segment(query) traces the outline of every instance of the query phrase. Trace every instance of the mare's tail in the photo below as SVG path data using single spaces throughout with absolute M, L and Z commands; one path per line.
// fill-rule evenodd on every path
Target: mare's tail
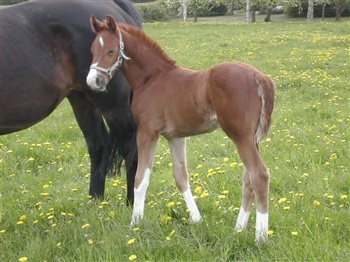
M 255 140 L 257 146 L 263 137 L 264 138 L 268 133 L 272 123 L 272 114 L 274 106 L 274 101 L 275 85 L 272 79 L 265 75 L 261 74 L 256 76 L 256 81 L 258 85 L 258 95 L 261 99 L 261 112 L 258 126 L 255 135 Z

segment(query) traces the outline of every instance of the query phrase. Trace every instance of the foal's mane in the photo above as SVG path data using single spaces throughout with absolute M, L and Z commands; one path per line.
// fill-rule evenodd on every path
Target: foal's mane
M 126 31 L 136 38 L 141 42 L 151 48 L 156 52 L 160 54 L 165 60 L 166 62 L 171 64 L 173 65 L 177 62 L 166 54 L 166 53 L 157 42 L 145 34 L 143 31 L 136 27 L 121 23 L 117 23 L 118 28 L 122 29 Z

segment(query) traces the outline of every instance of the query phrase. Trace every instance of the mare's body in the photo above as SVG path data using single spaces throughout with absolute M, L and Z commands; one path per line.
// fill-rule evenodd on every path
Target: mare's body
M 186 161 L 186 136 L 195 135 L 212 131 L 220 126 L 227 135 L 236 145 L 244 166 L 242 192 L 242 204 L 236 225 L 236 229 L 246 229 L 252 203 L 255 199 L 257 209 L 256 228 L 256 237 L 258 241 L 265 240 L 267 236 L 268 224 L 269 173 L 259 154 L 258 145 L 262 138 L 266 136 L 271 125 L 271 117 L 274 105 L 274 95 L 275 87 L 272 79 L 251 66 L 243 63 L 222 63 L 202 71 L 195 71 L 177 66 L 174 61 L 165 54 L 158 44 L 136 28 L 128 25 L 117 24 L 112 16 L 107 16 L 107 21 L 101 22 L 92 17 L 91 22 L 93 30 L 98 33 L 92 46 L 93 59 L 87 81 L 91 88 L 98 91 L 104 90 L 104 83 L 108 82 L 105 68 L 107 68 L 117 60 L 123 60 L 118 65 L 130 83 L 134 93 L 134 99 L 132 103 L 132 111 L 138 126 L 137 140 L 138 150 L 138 164 L 135 182 L 135 195 L 132 225 L 136 224 L 143 217 L 145 196 L 148 186 L 158 138 L 161 135 L 168 139 L 173 162 L 173 168 L 176 185 L 183 194 L 185 201 L 190 212 L 190 221 L 199 222 L 201 217 L 190 190 Z
M 108 85 L 108 92 L 102 93 L 96 93 L 87 88 L 85 79 L 90 66 L 91 56 L 90 47 L 94 37 L 89 25 L 89 19 L 92 14 L 102 18 L 107 14 L 113 14 L 117 21 L 141 27 L 140 19 L 131 2 L 126 0 L 112 1 L 89 1 L 79 0 L 65 1 L 35 0 L 1 9 L 0 52 L 1 67 L 0 84 L 0 134 L 3 135 L 22 130 L 31 126 L 42 120 L 50 114 L 64 98 L 68 98 L 74 112 L 77 121 L 85 137 L 91 161 L 91 180 L 89 193 L 93 196 L 104 197 L 105 177 L 109 170 L 116 164 L 115 159 L 122 157 L 126 160 L 128 183 L 128 198 L 132 203 L 134 178 L 137 164 L 137 157 L 135 141 L 136 127 L 134 123 L 130 109 L 130 88 L 123 75 L 119 73 Z

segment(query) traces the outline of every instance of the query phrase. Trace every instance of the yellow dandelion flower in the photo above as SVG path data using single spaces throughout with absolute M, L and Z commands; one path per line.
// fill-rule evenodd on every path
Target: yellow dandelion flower
M 129 258 L 129 261 L 133 261 L 137 259 L 137 256 L 136 255 L 133 255 L 129 256 L 128 260 Z
M 287 206 L 282 209 L 286 210 L 290 210 L 290 206 Z
M 6 231 L 7 230 L 0 230 L 0 234 L 4 234 Z
M 230 193 L 229 192 L 228 190 L 224 190 L 223 193 L 224 194 L 226 195 Z
M 84 229 L 90 227 L 90 224 L 85 224 L 80 228 Z
M 129 245 L 131 245 L 135 243 L 135 239 L 133 238 L 134 239 L 130 239 L 128 242 Z
M 166 205 L 170 208 L 172 207 L 176 204 L 174 202 L 170 202 Z
M 282 198 L 278 200 L 278 204 L 282 204 L 282 203 L 286 202 L 287 199 L 286 198 Z
M 193 191 L 197 194 L 201 194 L 202 192 L 202 187 L 198 187 Z
M 198 169 L 204 168 L 203 167 L 203 165 L 199 165 L 195 168 Z
M 172 239 L 170 237 L 166 237 L 166 240 L 169 241 Z
M 103 205 L 108 205 L 110 203 L 108 201 L 104 201 L 100 204 Z
M 18 220 L 17 225 L 21 225 L 25 223 L 23 221 L 19 221 Z
M 174 230 L 172 230 L 170 234 L 171 237 L 173 235 L 177 232 Z
M 209 195 L 207 191 L 206 191 L 202 193 L 200 197 L 201 198 L 205 198 Z
M 316 199 L 313 203 L 314 206 L 320 206 L 322 204 L 318 201 Z
M 60 243 L 59 241 L 56 245 L 57 247 L 61 247 L 62 245 L 61 241 Z
M 23 216 L 20 216 L 19 220 L 21 221 L 25 221 L 26 219 L 26 215 L 21 215 Z
M 169 167 L 173 167 L 173 163 L 172 162 L 168 164 Z
M 227 162 L 229 161 L 229 158 L 225 157 L 227 158 L 223 158 L 225 159 L 222 161 Z
M 219 199 L 223 199 L 227 197 L 224 195 L 219 195 L 218 197 Z
M 346 200 L 348 196 L 346 195 L 341 195 L 341 197 L 340 198 L 344 200 Z
M 109 214 L 109 216 L 113 218 L 113 216 L 114 218 L 116 214 L 115 211 L 110 211 Z
M 294 231 L 290 233 L 292 234 L 290 235 L 297 236 L 298 234 L 298 232 Z
M 140 228 L 138 227 L 136 227 L 132 229 L 134 230 L 132 231 L 136 232 L 140 230 Z
M 244 231 L 241 229 L 237 229 L 236 232 L 238 233 L 242 233 Z
M 230 167 L 234 168 L 237 167 L 238 163 L 236 162 L 234 162 L 230 164 Z
M 20 260 L 18 261 L 23 262 L 28 261 L 28 258 L 26 257 L 22 257 L 18 259 Z
M 88 239 L 88 244 L 92 245 L 94 242 L 92 239 Z
M 272 236 L 274 232 L 275 231 L 270 230 L 268 231 L 267 232 L 268 236 Z

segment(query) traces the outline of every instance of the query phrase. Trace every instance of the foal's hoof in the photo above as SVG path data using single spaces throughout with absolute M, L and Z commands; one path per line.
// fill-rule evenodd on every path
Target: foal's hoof
M 268 234 L 264 232 L 262 233 L 257 233 L 255 237 L 255 240 L 257 245 L 261 245 L 267 242 L 268 238 Z
M 199 214 L 197 215 L 196 213 L 195 215 L 191 215 L 190 218 L 190 222 L 194 224 L 196 223 L 200 223 L 203 219 L 202 218 Z

